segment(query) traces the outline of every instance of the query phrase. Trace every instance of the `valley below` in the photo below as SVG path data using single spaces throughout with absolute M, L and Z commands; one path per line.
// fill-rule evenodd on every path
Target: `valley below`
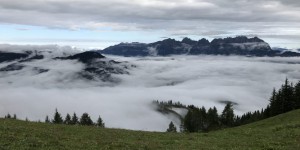
M 104 65 L 104 77 L 96 71 L 86 71 L 90 64 L 76 60 L 53 59 L 48 55 L 41 59 L 36 59 L 25 62 L 10 62 L 25 65 L 21 70 L 0 71 L 0 93 L 1 97 L 0 106 L 0 115 L 4 116 L 8 113 L 15 113 L 21 120 L 27 118 L 33 121 L 44 120 L 46 115 L 52 116 L 56 107 L 64 115 L 75 112 L 79 114 L 88 112 L 95 121 L 100 113 L 107 127 L 149 131 L 165 131 L 172 120 L 178 128 L 180 124 L 179 118 L 171 114 L 163 114 L 157 111 L 152 102 L 155 100 L 180 102 L 186 105 L 204 106 L 208 108 L 216 106 L 219 111 L 223 110 L 226 101 L 233 102 L 235 114 L 240 115 L 246 112 L 258 110 L 267 106 L 273 88 L 279 88 L 287 77 L 291 82 L 300 80 L 300 58 L 294 57 L 256 57 L 234 56 L 209 56 L 205 55 L 193 56 L 182 55 L 178 56 L 156 57 L 124 57 L 108 55 L 97 63 Z M 42 68 L 49 71 L 39 72 L 31 68 Z M 8 66 L 8 62 L 2 62 L 1 67 Z M 89 75 L 87 79 L 85 75 Z

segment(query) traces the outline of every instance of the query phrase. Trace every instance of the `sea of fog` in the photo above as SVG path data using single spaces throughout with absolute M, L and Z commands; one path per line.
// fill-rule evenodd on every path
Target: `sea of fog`
M 114 128 L 121 128 L 137 130 L 158 131 L 165 131 L 170 121 L 174 121 L 178 126 L 179 122 L 174 117 L 161 114 L 157 112 L 151 103 L 154 100 L 166 101 L 168 100 L 179 101 L 183 104 L 210 107 L 216 106 L 220 113 L 225 105 L 219 101 L 232 101 L 238 104 L 234 106 L 235 114 L 241 114 L 248 111 L 252 111 L 266 107 L 273 88 L 279 88 L 287 77 L 292 81 L 298 81 L 300 78 L 300 58 L 282 58 L 223 56 L 183 56 L 161 57 L 126 57 L 106 56 L 112 59 L 119 61 L 125 61 L 136 66 L 128 70 L 130 74 L 114 75 L 114 77 L 120 79 L 118 83 L 111 84 L 98 81 L 89 82 L 74 79 L 73 74 L 79 71 L 83 68 L 83 64 L 75 61 L 54 61 L 50 59 L 38 60 L 26 64 L 27 66 L 47 68 L 51 71 L 41 74 L 32 73 L 31 69 L 8 73 L 0 73 L 0 115 L 3 116 L 8 113 L 17 114 L 17 117 L 23 119 L 27 118 L 34 121 L 41 120 L 43 121 L 46 115 L 53 116 L 55 108 L 64 116 L 68 113 L 72 114 L 74 111 L 79 115 L 85 112 L 89 113 L 95 122 L 100 114 L 107 127 Z

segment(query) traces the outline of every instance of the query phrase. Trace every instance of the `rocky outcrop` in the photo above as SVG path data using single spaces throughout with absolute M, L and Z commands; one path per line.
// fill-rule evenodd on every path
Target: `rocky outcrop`
M 148 44 L 138 43 L 123 43 L 113 46 L 111 46 L 99 52 L 103 54 L 107 54 L 123 56 L 157 56 L 180 55 L 184 54 L 187 55 L 232 55 L 255 56 L 281 56 L 285 57 L 292 56 L 300 56 L 300 53 L 294 53 L 290 52 L 282 53 L 277 50 L 272 50 L 268 43 L 257 37 L 249 38 L 245 36 L 240 36 L 232 38 L 231 37 L 222 39 L 222 38 L 212 40 L 211 42 L 204 38 L 197 41 L 192 40 L 188 38 L 185 38 L 181 41 L 177 41 L 174 39 L 167 39 L 160 41 Z

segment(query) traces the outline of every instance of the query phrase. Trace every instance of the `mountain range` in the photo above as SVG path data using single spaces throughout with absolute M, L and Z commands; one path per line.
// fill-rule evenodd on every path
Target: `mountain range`
M 131 56 L 158 56 L 181 55 L 231 55 L 254 56 L 259 56 L 257 57 L 266 56 L 271 56 L 269 57 L 278 56 L 287 57 L 300 56 L 300 53 L 292 51 L 284 51 L 281 49 L 272 49 L 268 43 L 261 39 L 257 37 L 249 38 L 245 36 L 238 36 L 233 38 L 232 37 L 224 38 L 213 39 L 211 42 L 204 38 L 197 41 L 193 40 L 189 38 L 183 38 L 182 42 L 170 38 L 163 40 L 148 44 L 135 42 L 131 43 L 122 43 L 97 51 L 102 54 L 106 54 L 122 56 L 130 57 Z

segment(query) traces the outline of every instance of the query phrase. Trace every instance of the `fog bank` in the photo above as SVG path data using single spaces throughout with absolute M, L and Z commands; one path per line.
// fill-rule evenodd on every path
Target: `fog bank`
M 286 77 L 292 81 L 296 81 L 300 79 L 300 58 L 257 58 L 230 56 L 183 56 L 161 57 L 133 58 L 124 57 L 106 56 L 119 61 L 126 61 L 137 66 L 127 70 L 131 74 L 112 75 L 122 81 L 116 85 L 99 81 L 89 81 L 76 78 L 75 73 L 80 71 L 84 65 L 76 61 L 59 61 L 48 58 L 25 63 L 27 67 L 19 71 L 5 72 L 0 72 L 0 115 L 3 116 L 8 113 L 16 113 L 19 118 L 24 119 L 27 117 L 31 120 L 44 120 L 46 115 L 52 116 L 56 107 L 63 114 L 76 112 L 78 116 L 85 112 L 89 113 L 95 122 L 100 114 L 107 127 L 116 128 L 122 128 L 138 130 L 157 131 L 165 131 L 172 120 L 178 123 L 177 119 L 171 116 L 166 116 L 156 112 L 151 104 L 152 100 L 168 100 L 179 101 L 184 104 L 193 104 L 199 106 L 211 107 L 216 106 L 220 113 L 225 105 L 219 102 L 226 100 L 236 102 L 235 109 L 235 114 L 241 114 L 248 111 L 252 111 L 263 108 L 268 104 L 268 99 L 274 87 L 277 88 L 283 83 Z M 31 69 L 35 67 L 50 69 L 47 73 L 38 74 Z M 6 65 L 2 63 L 1 66 Z

